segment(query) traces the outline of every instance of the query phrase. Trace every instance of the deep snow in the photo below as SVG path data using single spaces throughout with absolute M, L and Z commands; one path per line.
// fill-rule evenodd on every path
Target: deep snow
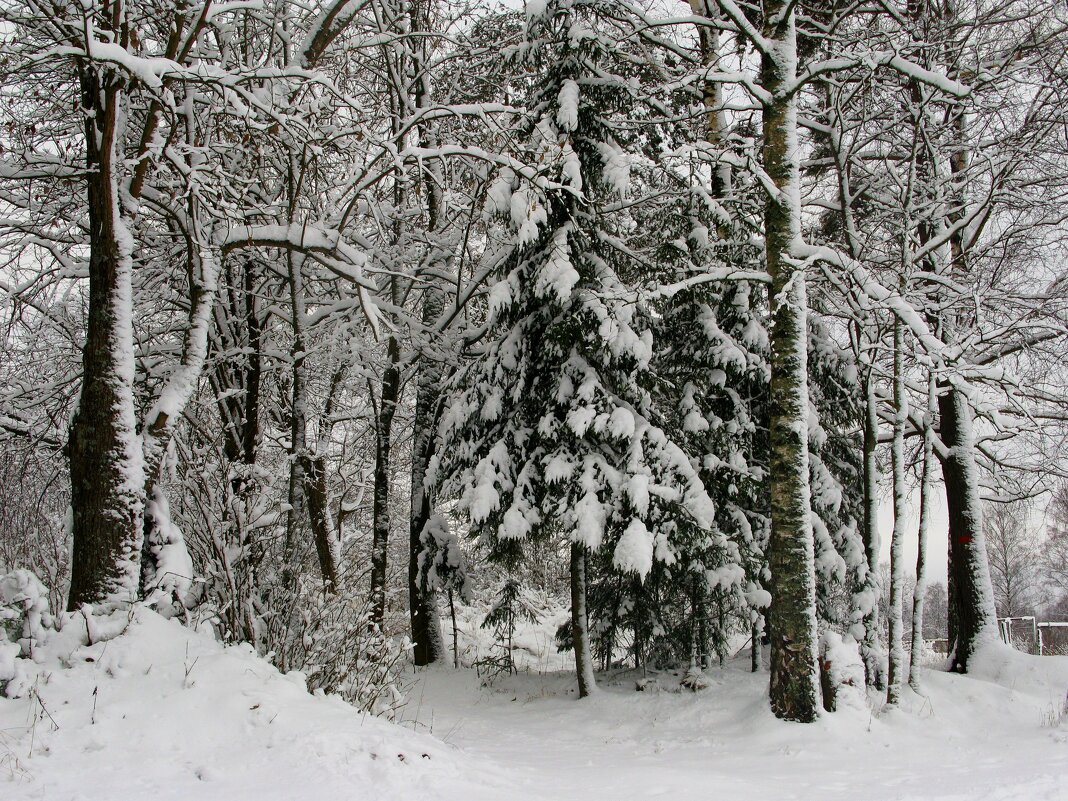
M 0 701 L 0 799 L 63 801 L 280 801 L 352 799 L 499 799 L 503 784 L 500 772 L 430 737 L 360 713 L 337 698 L 310 695 L 299 675 L 283 675 L 245 647 L 224 648 L 208 634 L 194 632 L 140 607 L 126 633 L 115 639 L 74 650 L 65 658 L 73 667 L 46 664 L 30 697 Z
M 987 799 L 991 801 L 1068 800 L 1068 724 L 1063 713 L 1068 680 L 1068 659 L 1028 657 L 996 647 L 979 657 L 976 675 L 964 677 L 924 671 L 924 698 L 907 691 L 899 711 L 872 710 L 862 702 L 808 726 L 777 722 L 766 709 L 766 674 L 747 674 L 744 661 L 708 671 L 709 688 L 697 694 L 678 690 L 678 676 L 660 673 L 644 692 L 635 692 L 636 673 L 600 677 L 603 689 L 590 699 L 576 702 L 570 675 L 533 671 L 483 682 L 472 669 L 435 668 L 418 672 L 398 725 L 360 715 L 338 699 L 308 695 L 301 677 L 281 675 L 246 648 L 223 648 L 210 637 L 138 608 L 126 633 L 111 641 L 60 653 L 58 637 L 28 698 L 0 700 L 0 798 L 57 801 L 197 800 L 249 801 L 383 799 L 583 799 L 842 799 Z M 527 665 L 557 667 L 561 657 L 528 653 Z M 529 636 L 531 652 L 548 638 Z

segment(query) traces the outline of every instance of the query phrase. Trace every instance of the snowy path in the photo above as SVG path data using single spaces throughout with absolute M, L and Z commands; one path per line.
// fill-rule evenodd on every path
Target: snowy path
M 1068 727 L 1045 726 L 1042 699 L 979 680 L 933 673 L 927 677 L 929 700 L 909 694 L 903 710 L 877 718 L 862 710 L 848 710 L 809 726 L 779 723 L 765 710 L 765 677 L 732 670 L 711 672 L 712 685 L 700 694 L 635 693 L 632 680 L 607 687 L 596 697 L 577 703 L 568 677 L 527 675 L 496 682 L 493 688 L 479 688 L 471 671 L 432 670 L 421 675 L 407 714 L 468 755 L 505 766 L 516 787 L 512 798 L 567 800 L 666 798 L 678 799 L 787 800 L 975 799 L 1034 801 L 1068 799 Z

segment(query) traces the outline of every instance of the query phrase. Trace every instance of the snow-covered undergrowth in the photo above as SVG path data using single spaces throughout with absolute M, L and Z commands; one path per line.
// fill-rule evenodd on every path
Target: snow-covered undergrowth
M 556 647 L 556 633 L 559 627 L 569 620 L 569 610 L 547 598 L 537 598 L 540 607 L 536 622 L 521 621 L 516 629 L 512 645 L 512 658 L 519 671 L 536 673 L 559 672 L 573 669 L 574 659 L 572 652 L 559 652 Z M 496 642 L 492 632 L 481 626 L 492 606 L 491 602 L 476 602 L 471 604 L 456 604 L 456 646 L 461 666 L 476 668 L 485 660 L 494 656 L 501 646 Z M 453 635 L 451 619 L 442 618 L 442 630 L 449 657 L 453 654 Z
M 379 799 L 498 798 L 500 783 L 491 771 L 434 738 L 360 713 L 338 698 L 308 694 L 300 674 L 283 675 L 246 647 L 223 647 L 209 633 L 192 631 L 145 608 L 136 608 L 122 635 L 87 647 L 66 628 L 38 649 L 31 669 L 20 666 L 29 684 L 17 699 L 0 698 L 0 798 L 97 801 L 147 799 L 195 801 Z

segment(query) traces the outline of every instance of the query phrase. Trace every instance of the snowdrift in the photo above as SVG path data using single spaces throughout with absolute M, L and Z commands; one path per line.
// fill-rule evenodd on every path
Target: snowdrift
M 445 666 L 419 672 L 399 725 L 363 715 L 337 698 L 308 693 L 299 674 L 283 675 L 246 647 L 224 647 L 211 637 L 141 608 L 113 623 L 125 633 L 87 647 L 72 621 L 38 648 L 33 665 L 20 659 L 21 698 L 0 698 L 0 799 L 58 801 L 347 801 L 378 800 L 628 801 L 660 796 L 678 799 L 885 801 L 976 798 L 1003 801 L 1068 801 L 1068 711 L 1068 658 L 1030 657 L 990 643 L 976 657 L 969 677 L 924 670 L 921 696 L 907 691 L 898 710 L 884 710 L 874 694 L 810 725 L 777 722 L 767 708 L 767 676 L 746 671 L 747 656 L 706 672 L 708 688 L 698 693 L 678 690 L 679 674 L 627 671 L 599 677 L 601 691 L 582 702 L 575 700 L 574 681 L 552 649 L 548 623 L 523 633 L 527 672 L 493 679 Z M 471 646 L 487 633 L 474 627 L 467 634 Z
M 308 694 L 300 674 L 283 675 L 246 647 L 223 647 L 208 634 L 191 630 L 144 608 L 136 608 L 123 635 L 91 646 L 72 645 L 63 631 L 38 651 L 26 697 L 0 700 L 0 798 L 93 801 L 174 800 L 191 801 L 237 801 L 387 799 L 500 798 L 500 775 L 431 736 L 361 714 L 337 698 Z

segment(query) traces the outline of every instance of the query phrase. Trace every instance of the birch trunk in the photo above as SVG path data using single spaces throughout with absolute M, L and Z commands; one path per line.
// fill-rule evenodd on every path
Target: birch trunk
M 807 302 L 804 270 L 789 257 L 793 244 L 800 242 L 800 190 L 796 95 L 791 88 L 796 78 L 797 54 L 793 3 L 774 0 L 765 4 L 765 37 L 771 46 L 761 57 L 761 85 L 770 96 L 762 108 L 764 169 L 779 191 L 766 202 L 764 227 L 767 266 L 771 279 L 771 391 L 770 396 L 771 472 L 771 528 L 769 545 L 772 597 L 768 618 L 770 634 L 770 705 L 776 717 L 809 723 L 818 717 L 820 708 L 817 651 L 814 554 L 809 485 L 807 355 Z

